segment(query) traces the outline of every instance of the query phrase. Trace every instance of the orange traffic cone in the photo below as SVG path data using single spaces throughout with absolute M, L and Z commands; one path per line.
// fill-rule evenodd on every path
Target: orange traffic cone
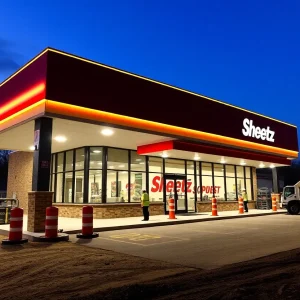
M 276 197 L 272 197 L 272 211 L 277 211 L 277 202 Z
M 212 198 L 212 216 L 218 216 L 217 209 L 217 199 L 216 198 Z
M 175 201 L 172 197 L 170 200 L 169 198 L 169 219 L 176 219 L 175 214 Z
M 244 210 L 243 199 L 241 196 L 238 201 L 239 205 L 239 214 L 244 214 Z

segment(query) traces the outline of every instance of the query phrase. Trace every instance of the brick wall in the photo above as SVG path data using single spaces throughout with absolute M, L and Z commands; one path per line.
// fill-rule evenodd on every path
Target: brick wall
M 13 196 L 15 192 L 19 201 L 19 207 L 24 209 L 24 214 L 27 214 L 28 210 L 28 191 L 31 191 L 32 187 L 32 181 L 33 159 L 33 152 L 27 152 L 17 151 L 19 152 L 14 152 L 9 155 L 8 172 L 7 195 L 8 198 Z
M 257 185 L 257 181 L 256 168 L 252 167 L 253 184 L 253 189 L 254 193 L 253 197 L 254 195 L 253 200 L 255 200 L 256 202 L 257 198 L 257 192 L 258 190 Z
M 52 206 L 53 198 L 53 192 L 39 191 L 28 192 L 28 214 L 27 231 L 34 232 L 44 232 L 45 230 L 45 226 L 46 208 Z
M 238 202 L 223 201 L 222 203 L 221 201 L 217 203 L 217 210 L 220 211 L 234 211 L 234 210 L 238 211 Z M 211 202 L 198 202 L 197 204 L 197 208 L 198 212 L 210 212 L 212 207 Z M 248 201 L 248 208 L 251 209 L 255 209 L 255 201 Z
M 105 204 L 93 205 L 94 209 L 94 218 L 97 219 L 115 218 L 134 217 L 138 217 L 143 215 L 141 207 L 139 203 L 135 204 Z M 81 218 L 82 214 L 82 205 L 76 204 L 63 204 L 55 203 L 54 206 L 58 207 L 59 211 L 59 217 Z M 163 203 L 150 203 L 150 216 L 159 215 L 164 215 L 164 208 Z

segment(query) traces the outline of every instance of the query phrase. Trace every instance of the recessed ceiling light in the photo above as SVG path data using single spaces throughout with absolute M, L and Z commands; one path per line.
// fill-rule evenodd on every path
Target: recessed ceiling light
M 136 159 L 136 161 L 141 161 L 143 159 L 138 158 L 140 159 Z
M 120 172 L 123 173 L 123 174 L 128 172 L 125 171 Z
M 124 166 L 126 165 L 120 165 L 117 167 L 122 168 L 126 167 Z
M 146 164 L 143 162 L 138 163 L 141 165 L 142 165 Z
M 94 161 L 91 161 L 90 164 L 94 164 Z
M 226 161 L 224 157 L 221 157 L 221 161 L 219 161 L 223 164 L 227 162 Z
M 246 165 L 246 162 L 243 161 L 239 164 L 243 165 Z
M 274 164 L 272 164 L 271 163 L 270 168 L 275 168 Z
M 31 146 L 30 145 L 29 150 L 34 151 L 35 150 L 35 146 Z
M 99 150 L 93 150 L 93 153 L 101 153 L 101 151 Z
M 114 169 L 114 166 L 108 166 L 109 169 Z
M 53 139 L 55 139 L 55 141 L 60 142 L 64 142 L 68 139 L 64 136 L 57 136 Z
M 163 152 L 162 155 L 163 158 L 167 158 L 168 156 L 169 155 L 165 152 Z
M 103 163 L 101 162 L 96 163 L 99 165 L 100 165 Z
M 102 134 L 106 136 L 111 136 L 113 134 L 113 130 L 112 130 L 108 128 L 104 129 L 101 131 L 101 135 Z
M 259 168 L 264 168 L 266 166 L 262 163 L 260 163 Z

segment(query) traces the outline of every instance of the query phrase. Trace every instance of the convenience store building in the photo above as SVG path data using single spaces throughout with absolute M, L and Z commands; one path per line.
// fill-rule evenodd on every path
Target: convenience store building
M 291 160 L 298 157 L 297 128 L 292 125 L 194 93 L 53 49 L 48 48 L 0 85 L 0 149 L 12 150 L 9 161 L 8 196 L 16 194 L 24 211 L 28 216 L 28 231 L 42 231 L 45 208 L 53 203 L 58 207 L 61 216 L 80 217 L 82 205 L 93 204 L 96 218 L 109 218 L 141 215 L 140 200 L 141 191 L 145 189 L 149 192 L 151 203 L 150 215 L 168 213 L 167 200 L 170 195 L 176 196 L 176 212 L 210 211 L 210 198 L 217 197 L 219 210 L 237 209 L 237 198 L 242 189 L 246 188 L 250 200 L 250 207 L 255 207 L 257 185 L 256 168 L 272 168 L 276 180 L 276 167 L 291 165 Z M 278 193 L 278 188 L 275 183 L 273 192 Z

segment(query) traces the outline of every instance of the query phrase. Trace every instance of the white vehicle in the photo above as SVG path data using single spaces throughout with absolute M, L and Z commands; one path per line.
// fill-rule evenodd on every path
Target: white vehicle
M 283 192 L 281 196 L 281 199 L 282 207 L 287 209 L 290 214 L 295 215 L 299 213 L 300 211 L 300 181 L 293 186 L 288 186 L 284 187 Z

